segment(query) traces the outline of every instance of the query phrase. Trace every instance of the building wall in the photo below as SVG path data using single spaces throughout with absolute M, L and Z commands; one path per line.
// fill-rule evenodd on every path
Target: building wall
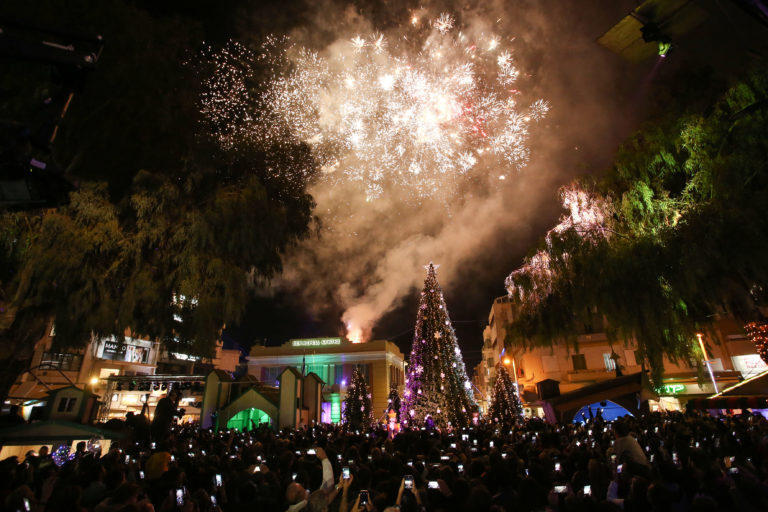
M 291 340 L 278 347 L 269 347 L 255 346 L 248 357 L 248 373 L 266 384 L 273 385 L 277 375 L 289 366 L 303 373 L 315 372 L 324 382 L 323 391 L 326 399 L 333 394 L 338 394 L 341 400 L 345 399 L 347 386 L 351 381 L 352 374 L 356 366 L 360 368 L 370 388 L 374 418 L 378 420 L 383 417 L 387 407 L 390 386 L 394 384 L 402 394 L 404 379 L 404 366 L 403 355 L 395 344 L 385 340 L 380 340 L 356 344 L 340 338 L 327 338 L 326 345 L 312 345 L 315 340 Z M 324 339 L 316 339 L 318 343 Z
M 141 413 L 145 394 L 149 404 L 150 418 L 156 402 L 166 393 L 163 389 L 151 390 L 129 389 L 128 384 L 119 389 L 108 390 L 107 378 L 112 375 L 129 376 L 158 375 L 157 384 L 173 380 L 158 374 L 158 365 L 163 370 L 178 364 L 183 365 L 183 371 L 173 372 L 173 375 L 192 375 L 199 357 L 183 360 L 174 359 L 167 351 L 160 349 L 160 343 L 126 329 L 122 348 L 114 337 L 103 339 L 93 338 L 85 347 L 58 351 L 53 349 L 55 332 L 52 325 L 47 333 L 36 344 L 30 365 L 31 371 L 21 375 L 8 394 L 12 401 L 21 402 L 32 399 L 45 400 L 50 390 L 73 385 L 99 395 L 103 401 L 110 400 L 110 417 L 122 418 L 128 412 Z M 190 420 L 195 418 L 197 409 L 191 405 L 201 399 L 191 390 L 183 390 L 183 407 L 188 411 Z M 217 349 L 218 361 L 227 365 L 227 370 L 239 357 L 239 351 L 222 350 L 221 341 Z
M 601 315 L 594 312 L 592 321 L 577 338 L 578 349 L 570 348 L 563 344 L 525 349 L 523 342 L 507 347 L 506 355 L 517 370 L 517 380 L 521 393 L 529 397 L 536 393 L 536 383 L 549 379 L 560 382 L 560 394 L 577 390 L 585 386 L 616 377 L 615 361 L 609 357 L 615 350 L 623 375 L 643 371 L 642 361 L 637 360 L 635 352 L 637 345 L 634 340 L 622 340 L 610 345 L 604 331 L 605 323 Z M 765 365 L 756 353 L 754 347 L 744 334 L 741 324 L 731 317 L 722 315 L 714 317 L 713 334 L 704 334 L 703 340 L 720 389 L 765 369 Z M 703 383 L 698 383 L 700 361 L 671 361 L 665 357 L 665 385 L 660 388 L 661 400 L 657 403 L 678 408 L 689 396 L 712 394 L 714 387 L 707 377 Z M 499 324 L 499 319 L 509 322 L 513 317 L 511 303 L 499 299 L 494 301 L 484 335 L 483 361 L 476 369 L 475 383 L 483 392 L 490 393 L 495 375 L 488 362 L 501 361 L 504 345 L 505 327 Z M 699 344 L 695 338 L 691 344 Z

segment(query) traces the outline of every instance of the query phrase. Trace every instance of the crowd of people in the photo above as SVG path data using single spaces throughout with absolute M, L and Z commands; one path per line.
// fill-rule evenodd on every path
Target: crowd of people
M 626 417 L 609 422 L 598 417 L 580 424 L 552 425 L 538 419 L 519 420 L 514 424 L 484 424 L 448 432 L 424 429 L 404 430 L 392 438 L 385 429 L 355 430 L 325 425 L 279 431 L 264 427 L 247 431 L 199 429 L 193 425 L 171 425 L 162 436 L 135 433 L 112 444 L 105 454 L 82 442 L 75 453 L 60 461 L 45 449 L 27 454 L 25 459 L 10 458 L 0 462 L 0 501 L 8 511 L 38 512 L 233 511 L 343 512 L 438 511 L 529 511 L 578 512 L 582 511 L 705 512 L 723 510 L 745 512 L 768 510 L 768 421 L 759 415 L 713 417 L 695 413 L 653 413 L 638 417 Z

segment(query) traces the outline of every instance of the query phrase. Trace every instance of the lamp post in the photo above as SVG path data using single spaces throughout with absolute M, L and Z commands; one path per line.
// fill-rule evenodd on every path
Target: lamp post
M 719 393 L 718 387 L 715 379 L 711 364 L 711 362 L 707 356 L 707 353 L 703 342 L 701 333 L 697 333 L 698 342 L 702 352 L 704 359 L 704 361 L 708 369 L 708 371 L 712 381 L 715 393 Z

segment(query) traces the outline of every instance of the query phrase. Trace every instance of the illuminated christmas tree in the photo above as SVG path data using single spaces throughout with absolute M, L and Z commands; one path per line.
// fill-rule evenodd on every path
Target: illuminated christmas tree
M 744 326 L 749 339 L 754 343 L 757 352 L 764 362 L 768 363 L 768 323 L 762 323 L 752 322 Z
M 450 425 L 456 427 L 469 425 L 473 410 L 476 406 L 457 339 L 450 320 L 442 291 L 437 280 L 435 267 L 431 262 L 427 267 L 427 275 L 419 303 L 414 336 L 405 382 L 406 386 L 403 399 L 403 419 L 411 426 L 424 424 L 430 416 L 436 425 L 443 427 Z
M 365 429 L 371 426 L 372 422 L 371 398 L 366 381 L 358 366 L 353 371 L 352 379 L 347 389 L 347 395 L 344 402 L 344 418 L 346 426 L 350 429 Z
M 497 364 L 496 369 L 496 378 L 492 393 L 490 406 L 488 412 L 488 420 L 500 423 L 514 422 L 520 415 L 522 411 L 522 406 L 513 382 L 506 368 L 502 364 Z

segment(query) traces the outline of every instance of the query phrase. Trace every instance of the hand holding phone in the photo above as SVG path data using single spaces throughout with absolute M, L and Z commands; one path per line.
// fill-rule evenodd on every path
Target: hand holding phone
M 366 506 L 368 503 L 369 496 L 368 494 L 368 490 L 361 490 L 359 496 L 359 505 L 362 506 Z
M 342 476 L 344 480 L 349 480 L 350 476 L 350 469 L 348 466 L 344 466 L 342 470 Z

